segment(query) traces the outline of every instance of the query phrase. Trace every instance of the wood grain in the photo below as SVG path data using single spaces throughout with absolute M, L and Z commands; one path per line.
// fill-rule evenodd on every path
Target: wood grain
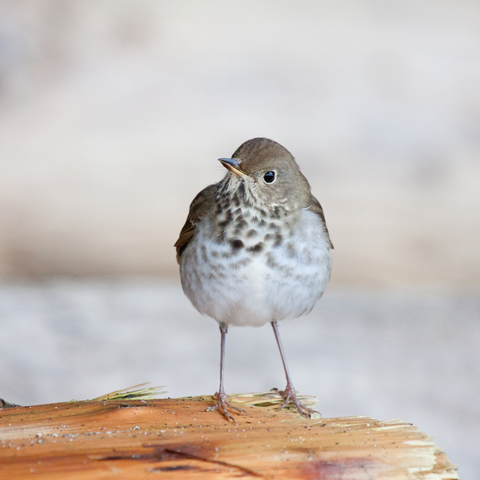
M 186 479 L 257 477 L 271 479 L 458 479 L 457 473 L 445 454 L 437 447 L 432 439 L 412 425 L 399 420 L 381 421 L 365 417 L 319 418 L 308 420 L 295 413 L 271 407 L 245 407 L 249 400 L 243 397 L 243 406 L 251 415 L 236 415 L 237 424 L 227 422 L 218 412 L 203 412 L 204 408 L 213 403 L 212 396 L 195 398 L 123 401 L 85 401 L 0 409 L 0 479 L 34 478 L 39 479 L 143 479 L 147 478 Z

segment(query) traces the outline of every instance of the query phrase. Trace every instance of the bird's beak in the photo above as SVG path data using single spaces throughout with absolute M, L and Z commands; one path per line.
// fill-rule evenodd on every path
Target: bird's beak
M 236 175 L 241 178 L 244 178 L 249 176 L 240 168 L 240 166 L 241 160 L 234 158 L 220 158 L 219 160 L 223 166 Z

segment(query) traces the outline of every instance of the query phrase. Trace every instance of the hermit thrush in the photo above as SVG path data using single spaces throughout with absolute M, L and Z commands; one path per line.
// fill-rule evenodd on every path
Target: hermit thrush
M 330 276 L 332 262 L 329 252 L 332 246 L 321 205 L 311 193 L 309 183 L 301 172 L 293 156 L 280 144 L 265 138 L 255 138 L 242 144 L 231 157 L 218 159 L 228 171 L 220 182 L 207 187 L 198 194 L 191 204 L 188 217 L 175 244 L 180 271 L 183 290 L 198 311 L 213 318 L 219 323 L 221 334 L 220 387 L 216 396 L 217 404 L 207 410 L 218 410 L 229 420 L 233 420 L 226 407 L 244 412 L 227 401 L 223 383 L 223 371 L 226 332 L 230 325 L 247 326 L 260 326 L 268 322 L 272 325 L 283 363 L 287 382 L 285 390 L 279 392 L 284 398 L 283 408 L 292 402 L 300 414 L 309 417 L 313 411 L 302 404 L 297 398 L 288 369 L 277 325 L 280 320 L 296 318 L 311 311 L 315 303 L 322 295 Z

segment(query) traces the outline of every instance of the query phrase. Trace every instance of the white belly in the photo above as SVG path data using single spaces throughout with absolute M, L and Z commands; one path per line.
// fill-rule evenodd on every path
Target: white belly
M 182 255 L 180 265 L 183 289 L 193 304 L 200 312 L 228 325 L 247 326 L 260 326 L 268 322 L 296 318 L 310 311 L 323 293 L 330 276 L 332 262 L 329 252 L 329 246 L 320 223 L 315 215 L 304 209 L 293 237 L 285 238 L 280 246 L 270 245 L 258 254 L 246 250 L 258 241 L 258 236 L 232 256 L 230 244 L 220 244 L 211 240 L 207 235 L 196 234 Z M 262 239 L 267 231 L 266 227 L 264 231 L 259 230 L 259 235 Z

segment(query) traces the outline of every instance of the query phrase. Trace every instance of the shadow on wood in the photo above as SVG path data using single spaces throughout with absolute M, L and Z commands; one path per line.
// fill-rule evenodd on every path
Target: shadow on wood
M 229 396 L 230 401 L 239 402 L 251 415 L 236 415 L 237 424 L 229 422 L 217 412 L 204 412 L 205 407 L 214 403 L 211 396 L 175 399 L 77 401 L 28 407 L 6 407 L 0 410 L 0 478 L 99 479 L 143 479 L 162 474 L 161 478 L 188 479 L 254 477 L 277 479 L 386 479 L 458 479 L 457 473 L 445 454 L 437 447 L 432 439 L 413 426 L 400 420 L 382 421 L 364 417 L 324 418 L 306 419 L 291 411 L 279 410 L 273 406 L 247 406 L 252 403 L 259 403 L 259 396 Z

